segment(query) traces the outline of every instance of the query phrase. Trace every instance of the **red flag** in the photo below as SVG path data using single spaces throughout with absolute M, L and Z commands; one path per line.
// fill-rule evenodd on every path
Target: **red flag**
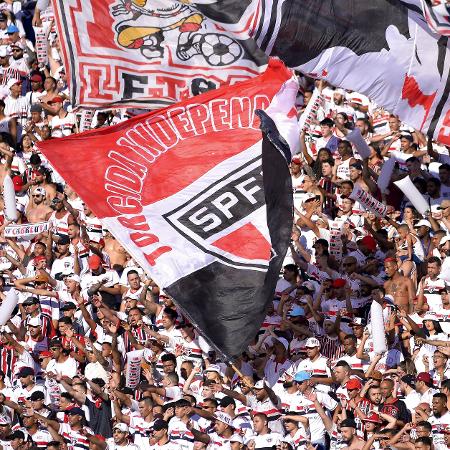
M 264 318 L 266 304 L 270 299 L 289 240 L 292 209 L 291 182 L 285 156 L 263 144 L 256 110 L 269 110 L 279 129 L 288 133 L 287 140 L 298 135 L 296 117 L 291 114 L 298 86 L 282 63 L 273 61 L 264 74 L 235 86 L 212 91 L 165 109 L 139 116 L 118 125 L 39 144 L 40 149 L 56 169 L 136 260 L 174 299 L 217 348 L 229 355 L 236 355 L 246 347 Z M 278 212 L 268 219 L 273 208 Z

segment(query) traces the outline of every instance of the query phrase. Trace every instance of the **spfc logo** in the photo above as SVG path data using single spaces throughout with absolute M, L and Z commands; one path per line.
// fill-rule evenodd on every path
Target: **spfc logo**
M 267 223 L 262 171 L 261 162 L 261 156 L 253 159 L 206 187 L 201 186 L 197 195 L 171 212 L 164 215 L 165 219 L 187 239 L 202 250 L 213 255 L 225 263 L 233 266 L 258 270 L 266 270 L 271 257 L 271 246 Z

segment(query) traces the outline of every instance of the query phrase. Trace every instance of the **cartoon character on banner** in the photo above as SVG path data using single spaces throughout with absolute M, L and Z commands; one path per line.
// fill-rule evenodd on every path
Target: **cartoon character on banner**
M 120 0 L 111 6 L 111 14 L 116 20 L 117 43 L 122 47 L 139 50 L 143 56 L 150 60 L 164 58 L 165 54 L 164 42 L 177 42 L 171 35 L 177 33 L 178 37 L 176 49 L 176 56 L 181 61 L 186 61 L 197 55 L 202 55 L 209 65 L 218 67 L 231 65 L 243 55 L 243 49 L 237 41 L 224 34 L 218 33 L 205 32 L 204 22 L 205 16 L 193 10 L 183 2 L 171 0 Z

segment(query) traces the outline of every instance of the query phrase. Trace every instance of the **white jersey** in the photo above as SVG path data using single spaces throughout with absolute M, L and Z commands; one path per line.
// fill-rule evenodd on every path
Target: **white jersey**
M 68 113 L 65 117 L 61 118 L 58 116 L 54 116 L 51 120 L 49 124 L 52 130 L 51 134 L 53 138 L 59 138 L 71 135 L 76 121 L 75 115 L 72 113 Z
M 331 377 L 331 371 L 328 365 L 328 359 L 321 355 L 314 361 L 312 361 L 308 358 L 304 360 L 300 361 L 297 367 L 296 372 L 302 371 L 306 371 L 310 373 L 311 377 L 318 378 L 324 378 Z M 328 385 L 319 383 L 315 387 L 318 391 L 327 393 L 330 391 L 330 387 Z
M 70 214 L 70 212 L 66 212 L 62 217 L 58 218 L 56 215 L 56 211 L 55 211 L 50 215 L 49 220 L 50 225 L 53 229 L 54 233 L 63 235 L 67 236 L 68 234 L 68 226 L 69 226 L 68 222 Z

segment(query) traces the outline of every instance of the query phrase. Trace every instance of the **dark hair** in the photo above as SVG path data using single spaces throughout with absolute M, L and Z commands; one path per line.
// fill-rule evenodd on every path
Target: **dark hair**
M 351 370 L 351 366 L 344 360 L 339 360 L 335 365 L 335 367 L 342 367 L 346 370 L 350 372 Z M 346 338 L 348 336 L 347 334 Z
M 439 265 L 437 266 L 441 266 L 441 259 L 435 256 L 432 256 L 428 258 L 426 262 L 428 263 L 426 264 L 430 264 L 435 263 Z
M 341 186 L 345 184 L 345 185 L 349 185 L 353 190 L 354 187 L 354 183 L 350 180 L 345 180 L 341 182 Z
M 176 357 L 175 355 L 171 353 L 166 353 L 168 354 L 163 354 L 161 357 L 161 362 L 166 362 L 171 361 L 175 363 L 176 366 Z
M 433 395 L 433 398 L 437 398 L 443 400 L 445 402 L 447 401 L 447 397 L 446 394 L 442 393 L 443 392 L 438 392 Z
M 105 382 L 102 378 L 93 378 L 91 381 L 96 384 L 100 387 L 104 387 L 106 383 Z
M 135 269 L 131 270 L 127 273 L 127 278 L 130 274 L 133 275 L 135 274 L 139 276 L 139 272 L 138 274 L 137 270 L 133 270 Z
M 450 379 L 445 379 L 447 380 L 442 381 L 441 385 L 441 389 L 444 388 L 448 390 L 450 390 Z
M 427 179 L 427 184 L 430 183 L 434 184 L 437 188 L 439 188 L 441 187 L 441 183 L 440 179 L 433 177 Z
M 347 339 L 351 339 L 355 344 L 357 343 L 357 339 L 355 335 L 351 334 L 347 334 L 346 336 L 345 334 L 344 340 Z
M 334 126 L 334 122 L 333 120 L 329 118 L 326 118 L 321 121 L 320 122 L 320 126 L 327 126 L 332 127 Z
M 450 164 L 445 163 L 443 164 L 442 164 L 439 166 L 439 170 L 444 169 L 448 171 L 450 171 Z
M 293 264 L 286 264 L 284 267 L 284 269 L 295 273 L 297 276 L 299 272 L 297 265 Z
M 430 447 L 432 446 L 432 439 L 430 437 L 426 437 L 425 436 L 421 437 L 418 437 L 415 441 L 415 443 L 422 443 Z
M 420 421 L 415 425 L 417 426 L 421 426 L 425 428 L 429 431 L 431 432 L 432 428 L 431 424 L 427 421 Z
M 177 312 L 173 309 L 168 307 L 165 307 L 163 313 L 167 315 L 172 319 L 170 320 L 174 321 L 176 320 L 178 316 Z
M 58 323 L 63 323 L 68 325 L 72 325 L 73 323 L 71 318 L 67 317 L 60 317 L 62 318 L 58 319 Z
M 259 413 L 259 412 L 255 414 L 254 413 L 253 418 L 258 417 L 263 420 L 267 425 L 268 423 L 268 418 L 266 414 L 262 413 Z

